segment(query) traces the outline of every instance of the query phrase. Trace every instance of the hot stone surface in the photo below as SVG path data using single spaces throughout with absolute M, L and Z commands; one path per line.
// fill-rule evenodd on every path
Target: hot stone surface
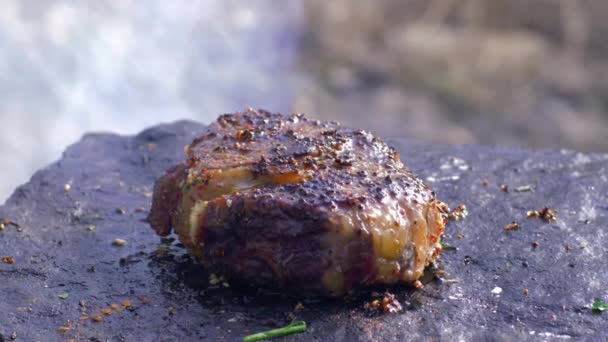
M 145 221 L 155 179 L 167 168 L 183 159 L 183 147 L 205 128 L 196 122 L 183 121 L 151 128 L 135 136 L 89 134 L 66 150 L 61 160 L 36 173 L 27 184 L 20 186 L 0 209 L 0 216 L 20 224 L 7 226 L 0 233 L 0 256 L 14 256 L 14 264 L 0 263 L 0 340 L 10 340 L 13 332 L 20 341 L 106 340 L 119 341 L 237 340 L 246 335 L 288 323 L 288 315 L 300 301 L 305 307 L 294 315 L 308 323 L 307 333 L 287 337 L 294 340 L 418 340 L 428 337 L 449 340 L 550 340 L 566 338 L 600 339 L 608 324 L 608 313 L 593 314 L 588 306 L 596 299 L 607 300 L 608 266 L 607 259 L 608 239 L 608 155 L 578 153 L 566 151 L 531 151 L 502 147 L 432 145 L 400 138 L 387 138 L 388 143 L 396 147 L 406 164 L 433 186 L 439 197 L 454 207 L 462 201 L 469 210 L 468 218 L 448 224 L 444 250 L 439 266 L 446 271 L 441 282 L 428 271 L 422 290 L 399 286 L 390 288 L 405 309 L 399 314 L 379 314 L 362 309 L 370 297 L 369 291 L 344 300 L 308 299 L 265 293 L 241 286 L 209 286 L 209 274 L 195 264 L 175 239 L 159 239 Z M 526 218 L 526 212 L 548 206 L 556 212 L 557 220 L 547 223 L 538 218 Z M 504 225 L 518 221 L 519 230 L 504 231 Z M 118 304 L 109 316 L 99 310 Z M 116 238 L 127 240 L 123 247 L 112 244 Z M 100 315 L 104 322 L 92 322 L 91 316 Z M 501 191 L 500 184 L 508 184 L 509 192 Z M 530 191 L 514 191 L 531 184 Z M 125 300 L 132 302 L 128 308 L 120 304 Z

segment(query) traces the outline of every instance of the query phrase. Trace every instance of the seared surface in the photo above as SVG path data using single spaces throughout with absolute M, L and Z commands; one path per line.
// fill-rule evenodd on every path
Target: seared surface
M 285 116 L 260 110 L 223 115 L 185 149 L 187 162 L 172 169 L 157 183 L 150 221 L 159 234 L 167 235 L 173 227 L 186 247 L 207 266 L 232 278 L 260 285 L 272 285 L 305 292 L 318 292 L 333 296 L 342 295 L 362 285 L 416 281 L 439 250 L 439 240 L 444 225 L 434 193 L 402 164 L 396 151 L 369 132 L 342 127 L 336 123 L 310 120 L 302 115 Z

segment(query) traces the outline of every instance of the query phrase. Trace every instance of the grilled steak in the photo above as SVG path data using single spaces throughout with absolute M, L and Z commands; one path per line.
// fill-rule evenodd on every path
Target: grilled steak
M 222 115 L 198 138 L 185 148 L 186 162 L 175 167 L 157 181 L 149 221 L 158 234 L 167 235 L 174 229 L 180 240 L 204 266 L 229 278 L 241 280 L 257 286 L 277 286 L 301 292 L 340 296 L 364 285 L 415 281 L 440 250 L 439 239 L 445 227 L 440 204 L 431 189 L 402 164 L 396 151 L 368 132 L 341 127 L 338 123 L 311 120 L 302 115 L 287 116 L 251 109 L 241 113 Z

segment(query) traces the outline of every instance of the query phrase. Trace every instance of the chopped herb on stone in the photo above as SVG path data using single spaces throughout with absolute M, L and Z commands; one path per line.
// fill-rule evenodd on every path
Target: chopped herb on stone
M 592 308 L 593 313 L 598 314 L 604 311 L 608 310 L 608 303 L 606 303 L 600 300 L 595 300 L 597 301 L 594 301 L 591 308 Z
M 243 338 L 243 342 L 253 342 L 268 339 L 273 337 L 289 335 L 289 334 L 305 332 L 307 327 L 305 321 L 294 321 L 286 326 L 281 328 L 275 329 L 270 330 L 249 335 Z
M 444 241 L 440 241 L 440 245 L 443 251 L 444 250 L 449 251 L 454 251 L 458 249 L 455 246 L 451 245 Z

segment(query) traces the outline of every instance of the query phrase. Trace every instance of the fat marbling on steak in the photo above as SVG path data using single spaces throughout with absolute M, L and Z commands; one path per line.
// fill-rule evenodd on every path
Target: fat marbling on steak
M 277 286 L 300 292 L 339 296 L 365 285 L 416 281 L 440 250 L 439 240 L 444 228 L 441 204 L 433 192 L 402 163 L 397 152 L 369 132 L 342 127 L 338 123 L 312 120 L 300 114 L 289 116 L 251 109 L 244 112 L 222 115 L 185 149 L 186 162 L 176 166 L 157 181 L 149 221 L 158 234 L 167 235 L 174 229 L 179 239 L 204 266 L 227 277 L 259 286 Z

